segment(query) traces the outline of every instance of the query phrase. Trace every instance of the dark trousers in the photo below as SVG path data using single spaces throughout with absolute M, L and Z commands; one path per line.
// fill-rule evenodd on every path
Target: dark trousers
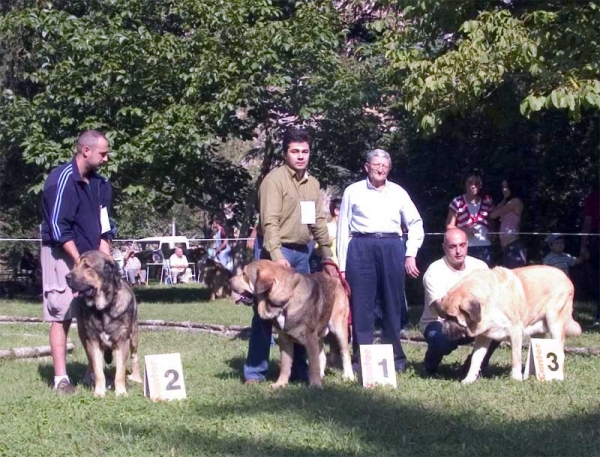
M 468 249 L 467 254 L 480 260 L 484 261 L 491 269 L 493 266 L 493 251 L 491 246 L 469 246 Z
M 253 380 L 264 381 L 267 375 L 272 333 L 272 325 L 271 321 L 261 319 L 254 306 L 254 315 L 252 321 L 247 358 L 243 370 L 245 380 Z M 285 258 L 298 273 L 309 273 L 309 262 L 310 248 L 306 246 L 292 249 L 283 247 L 282 252 Z M 301 345 L 295 344 L 291 380 L 308 380 L 308 368 L 305 348 Z M 260 258 L 269 259 L 268 252 L 262 248 L 263 240 L 257 237 L 255 241 L 254 254 L 255 261 Z
M 428 345 L 424 361 L 425 370 L 429 373 L 435 373 L 444 356 L 448 355 L 454 351 L 460 345 L 464 345 L 471 344 L 474 340 L 474 338 L 467 337 L 456 340 L 451 340 L 442 332 L 443 326 L 441 321 L 429 323 L 426 327 L 424 333 L 425 340 Z
M 518 239 L 514 241 L 503 247 L 503 266 L 510 269 L 526 266 L 526 260 L 525 251 L 521 242 L 522 241 Z
M 403 350 L 400 340 L 401 323 L 406 320 L 407 310 L 404 292 L 405 268 L 405 245 L 401 238 L 379 238 L 353 237 L 349 244 L 346 265 L 346 277 L 351 289 L 351 305 L 353 328 L 353 362 L 358 362 L 360 344 L 373 344 L 374 318 L 375 303 L 378 295 L 381 299 L 382 317 L 382 342 L 393 346 L 396 370 L 404 371 L 406 367 L 406 356 Z

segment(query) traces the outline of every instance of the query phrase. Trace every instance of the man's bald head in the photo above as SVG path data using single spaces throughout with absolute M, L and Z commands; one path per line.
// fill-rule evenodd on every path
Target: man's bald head
M 81 134 L 77 142 L 77 153 L 82 154 L 85 148 L 92 150 L 97 147 L 99 141 L 102 140 L 106 141 L 108 143 L 106 136 L 102 133 L 98 131 L 94 130 L 88 130 Z
M 461 270 L 464 268 L 464 264 L 468 248 L 468 241 L 466 233 L 461 228 L 451 228 L 446 231 L 444 235 L 443 249 L 445 253 L 445 257 L 449 265 L 456 270 Z

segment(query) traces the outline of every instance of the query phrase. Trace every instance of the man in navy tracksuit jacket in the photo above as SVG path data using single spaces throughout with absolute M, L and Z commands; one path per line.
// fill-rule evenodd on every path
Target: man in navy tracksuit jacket
M 110 241 L 112 237 L 108 215 L 112 198 L 111 186 L 107 180 L 96 173 L 97 169 L 108 161 L 109 144 L 104 134 L 96 131 L 86 131 L 78 138 L 76 155 L 70 162 L 52 170 L 44 186 L 42 208 L 43 221 L 42 226 L 42 246 L 41 257 L 43 280 L 44 319 L 50 323 L 50 343 L 54 369 L 54 388 L 60 393 L 73 393 L 75 389 L 70 382 L 66 370 L 66 348 L 67 336 L 73 317 L 77 317 L 77 301 L 73 302 L 73 293 L 66 283 L 65 277 L 81 254 L 90 250 L 101 250 L 110 256 Z

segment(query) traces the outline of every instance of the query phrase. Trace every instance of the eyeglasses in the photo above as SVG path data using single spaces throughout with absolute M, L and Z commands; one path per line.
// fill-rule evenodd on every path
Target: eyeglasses
M 381 163 L 376 163 L 376 164 L 368 162 L 369 166 L 374 169 L 379 169 L 384 171 L 389 169 L 389 166 Z

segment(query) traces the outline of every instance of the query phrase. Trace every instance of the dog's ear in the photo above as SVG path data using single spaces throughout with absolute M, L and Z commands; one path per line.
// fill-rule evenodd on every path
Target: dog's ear
M 444 318 L 446 317 L 446 313 L 442 305 L 442 301 L 443 300 L 440 299 L 433 301 L 430 306 L 432 306 L 436 311 L 440 318 Z
M 471 298 L 466 304 L 461 306 L 461 310 L 468 315 L 472 323 L 479 323 L 481 320 L 481 305 L 479 301 L 475 298 Z
M 104 277 L 108 280 L 114 282 L 119 282 L 121 279 L 121 273 L 117 264 L 112 262 L 106 261 L 104 264 L 103 269 Z
M 270 269 L 262 268 L 258 268 L 256 274 L 256 278 L 254 286 L 254 294 L 263 294 L 267 292 L 276 282 L 276 278 L 274 272 Z

